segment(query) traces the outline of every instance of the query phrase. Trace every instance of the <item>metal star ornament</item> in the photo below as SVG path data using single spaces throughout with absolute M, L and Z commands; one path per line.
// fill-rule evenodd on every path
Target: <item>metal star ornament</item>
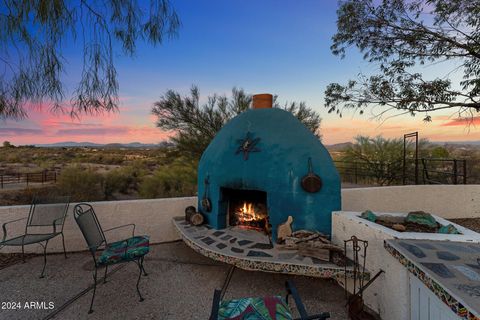
M 243 139 L 236 140 L 238 144 L 239 142 L 239 146 L 236 151 L 235 154 L 243 153 L 243 158 L 244 160 L 248 160 L 249 154 L 251 152 L 257 152 L 261 151 L 260 149 L 255 146 L 259 143 L 259 141 L 262 139 L 258 138 L 252 138 L 252 134 L 249 132 L 247 132 L 246 137 Z

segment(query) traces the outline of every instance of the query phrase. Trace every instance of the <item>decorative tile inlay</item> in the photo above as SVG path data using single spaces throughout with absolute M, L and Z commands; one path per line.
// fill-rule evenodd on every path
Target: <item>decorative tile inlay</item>
M 221 236 L 221 240 L 225 240 L 225 241 L 230 239 L 233 237 L 230 235 L 226 235 L 222 237 Z
M 451 278 L 455 277 L 453 273 L 442 263 L 420 263 L 424 266 L 435 273 L 436 274 L 443 278 Z
M 422 258 L 426 257 L 425 253 L 419 248 L 417 246 L 403 242 L 398 243 L 418 258 Z
M 218 243 L 216 246 L 217 248 L 222 249 L 226 248 L 228 246 L 226 244 L 222 243 Z
M 233 247 L 231 247 L 231 251 L 237 253 L 243 253 L 244 251 L 244 250 L 239 248 Z
M 226 232 L 220 231 L 216 231 L 212 233 L 212 235 L 218 237 L 224 234 Z
M 462 284 L 464 285 L 460 285 L 456 288 L 465 292 L 469 295 L 473 297 L 480 297 L 480 285 L 468 285 Z
M 219 243 L 209 246 L 205 246 L 202 240 L 196 239 L 190 234 L 186 232 L 184 227 L 178 223 L 181 218 L 173 218 L 174 226 L 186 244 L 194 250 L 207 257 L 225 263 L 234 265 L 239 268 L 246 270 L 259 271 L 316 277 L 338 279 L 344 279 L 344 268 L 330 263 L 326 263 L 322 265 L 313 263 L 310 259 L 305 259 L 302 257 L 296 257 L 296 250 L 281 250 L 275 247 L 262 250 L 267 254 L 271 256 L 250 256 L 246 255 L 252 250 L 245 250 L 233 247 L 228 241 L 224 243 L 226 247 L 222 249 L 218 248 Z M 221 239 L 228 235 L 232 236 L 240 241 L 246 239 L 243 234 L 230 229 L 224 229 L 225 235 L 218 239 Z M 212 238 L 214 230 L 210 230 L 201 226 L 199 227 L 194 227 L 203 238 Z M 352 278 L 353 274 L 351 267 L 347 268 L 347 277 Z M 261 240 L 254 240 L 256 236 L 251 239 L 255 244 L 261 244 Z M 370 275 L 366 272 L 363 277 L 368 281 Z M 232 252 L 232 247 L 243 252 Z M 253 250 L 259 252 L 261 250 Z
M 443 243 L 441 247 L 446 248 L 453 251 L 471 253 L 476 253 L 476 251 L 466 246 L 462 246 L 453 244 Z
M 480 264 L 470 264 L 466 263 L 466 265 L 470 267 L 475 269 L 480 270 Z
M 254 257 L 272 257 L 271 255 L 261 251 L 258 251 L 250 250 L 247 255 L 247 256 Z
M 237 242 L 240 246 L 244 246 L 249 244 L 253 242 L 254 241 L 246 240 L 241 240 Z
M 255 243 L 255 244 L 249 247 L 249 248 L 254 249 L 272 249 L 273 247 L 270 243 L 266 244 L 268 243 Z
M 238 239 L 236 238 L 234 238 L 230 240 L 230 243 L 233 243 L 231 244 L 236 243 L 234 242 Z
M 210 238 L 211 237 L 206 237 L 200 240 L 208 245 L 210 245 L 215 242 L 217 242 L 215 240 Z
M 460 272 L 471 281 L 480 281 L 480 274 L 479 274 L 473 270 L 465 266 L 459 265 L 454 265 L 453 268 Z
M 456 255 L 450 252 L 446 251 L 438 251 L 436 254 L 439 259 L 449 261 L 453 261 L 461 259 Z

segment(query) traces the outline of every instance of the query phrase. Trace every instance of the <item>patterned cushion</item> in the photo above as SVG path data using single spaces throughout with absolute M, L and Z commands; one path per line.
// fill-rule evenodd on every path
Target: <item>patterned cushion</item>
M 231 300 L 225 300 L 220 303 L 218 315 L 218 320 L 228 320 L 226 319 L 234 320 L 289 320 L 293 319 L 289 308 L 282 297 L 278 296 L 270 296 L 272 297 L 258 298 L 247 298 Z
M 99 265 L 105 265 L 114 264 L 119 262 L 130 261 L 141 257 L 145 255 L 149 252 L 149 236 L 136 236 L 125 240 L 115 242 L 108 245 L 99 258 Z

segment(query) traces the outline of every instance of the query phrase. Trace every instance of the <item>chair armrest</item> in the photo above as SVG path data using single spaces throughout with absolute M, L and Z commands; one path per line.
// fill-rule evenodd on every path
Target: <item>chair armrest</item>
M 214 292 L 214 295 L 212 305 L 211 314 L 209 318 L 209 320 L 218 320 L 218 316 L 219 308 L 221 297 L 221 290 L 216 289 Z
M 130 226 L 134 227 L 132 229 L 132 237 L 136 236 L 135 235 L 135 231 L 136 225 L 134 224 L 124 224 L 126 225 L 122 225 L 107 229 L 103 230 L 103 232 L 108 232 L 113 230 L 122 228 Z
M 56 233 L 56 222 L 57 220 L 66 219 L 66 217 L 62 217 L 58 218 L 54 220 L 53 221 L 53 233 Z
M 6 222 L 2 224 L 2 228 L 3 232 L 2 242 L 6 240 L 7 235 L 7 231 L 6 226 L 11 223 L 16 222 L 27 219 L 27 217 L 22 218 L 9 221 Z

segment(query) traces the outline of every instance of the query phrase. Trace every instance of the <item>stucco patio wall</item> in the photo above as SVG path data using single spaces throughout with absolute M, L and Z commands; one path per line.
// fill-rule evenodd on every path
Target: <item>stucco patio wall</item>
M 414 210 L 422 210 L 430 212 L 444 218 L 457 218 L 480 217 L 480 185 L 446 185 L 434 186 L 429 185 L 425 186 L 404 186 L 342 189 L 342 211 L 362 211 L 368 209 L 381 212 L 408 212 Z M 179 239 L 173 228 L 171 221 L 172 217 L 184 214 L 184 208 L 190 205 L 197 205 L 197 197 L 97 202 L 93 203 L 103 228 L 109 228 L 120 224 L 137 223 L 137 234 L 149 234 L 153 243 Z M 85 249 L 85 243 L 71 213 L 74 204 L 71 204 L 65 227 L 66 245 L 68 251 L 79 251 Z M 28 214 L 29 206 L 2 206 L 0 210 L 0 223 L 24 217 Z M 20 221 L 9 226 L 8 234 L 20 234 L 24 228 L 24 221 Z M 57 252 L 62 250 L 60 238 L 50 241 L 48 252 Z M 112 238 L 116 239 L 127 235 L 126 230 L 117 230 L 108 235 Z M 26 252 L 41 252 L 41 247 L 37 245 L 26 246 Z M 13 247 L 2 248 L 1 252 L 19 252 L 21 248 Z
M 187 206 L 192 205 L 196 206 L 197 201 L 197 197 L 185 197 L 181 198 L 174 198 L 139 200 L 112 201 L 94 202 L 91 203 L 103 228 L 106 229 L 116 226 L 131 223 L 136 223 L 136 235 L 149 234 L 151 243 L 155 243 L 180 239 L 173 227 L 172 222 L 172 217 L 184 214 L 184 210 Z M 69 209 L 64 228 L 65 239 L 67 251 L 81 251 L 86 250 L 86 243 L 73 217 L 72 211 L 75 204 L 71 203 Z M 27 216 L 29 210 L 29 206 L 4 206 L 0 208 L 0 224 Z M 121 239 L 129 236 L 131 228 L 123 228 L 106 233 L 106 237 L 112 241 Z M 24 220 L 7 225 L 8 236 L 13 235 L 19 235 L 24 232 L 25 220 Z M 61 237 L 56 237 L 48 243 L 48 252 L 62 252 L 62 246 Z M 25 246 L 25 252 L 35 252 L 40 253 L 42 249 L 39 244 Z M 0 252 L 21 252 L 21 247 L 3 247 Z
M 342 210 L 347 211 L 362 211 L 369 209 L 373 211 L 386 212 L 407 212 L 421 210 L 432 213 L 443 218 L 449 219 L 456 218 L 473 218 L 480 217 L 480 185 L 418 185 L 416 186 L 401 186 L 360 188 L 342 189 Z

